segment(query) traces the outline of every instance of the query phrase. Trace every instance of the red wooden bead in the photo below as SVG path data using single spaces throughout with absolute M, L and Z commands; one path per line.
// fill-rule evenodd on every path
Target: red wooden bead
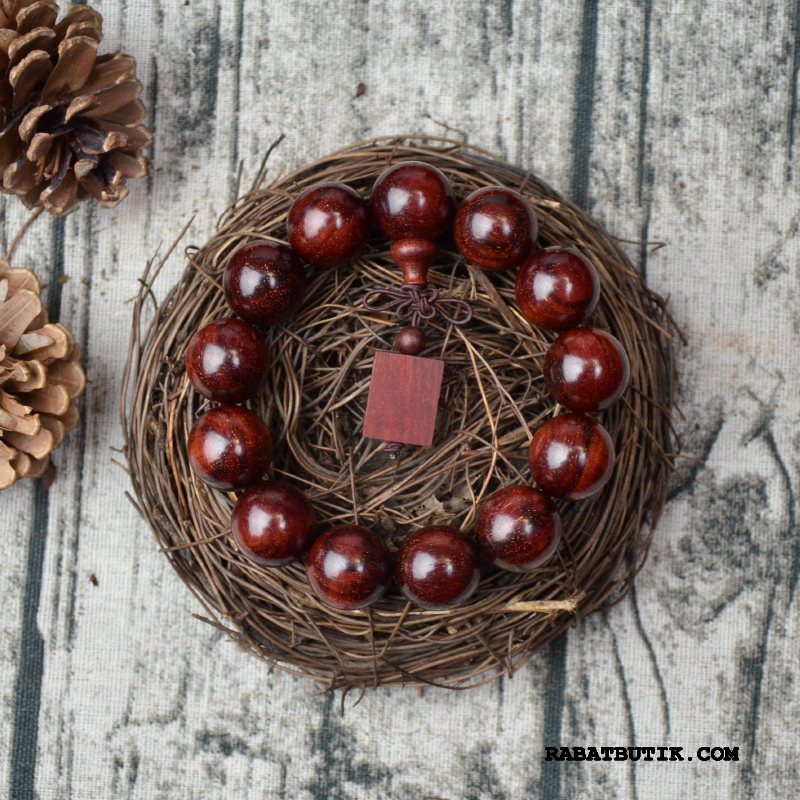
M 347 610 L 362 608 L 373 603 L 383 595 L 389 584 L 391 576 L 391 563 L 389 555 L 381 540 L 374 532 L 356 525 L 341 525 L 326 530 L 312 545 L 306 561 L 306 573 L 309 584 L 315 595 L 323 602 L 334 607 Z
M 472 595 L 478 584 L 480 575 L 476 548 L 472 541 L 451 526 L 429 526 L 421 529 L 404 540 L 400 547 L 396 558 L 395 581 L 405 596 L 413 603 L 423 608 L 434 610 L 451 608 L 461 605 Z
M 188 439 L 188 453 L 190 465 L 199 478 L 213 487 L 224 490 L 247 488 L 260 479 L 270 464 L 272 453 L 272 440 L 266 425 L 253 411 L 237 406 L 222 406 L 208 411 L 195 422 Z
M 238 403 L 255 394 L 263 383 L 268 365 L 268 351 L 262 336 L 252 325 L 234 318 L 227 318 L 214 321 L 197 331 L 190 341 L 186 355 L 186 371 L 197 393 L 217 402 L 228 403 Z
M 595 268 L 587 258 L 577 251 L 556 247 L 551 247 L 534 252 L 519 269 L 516 284 L 516 299 L 522 313 L 529 322 L 544 330 L 563 331 L 585 322 L 596 306 L 600 295 L 600 285 Z
M 241 551 L 250 559 L 265 566 L 280 566 L 301 558 L 311 543 L 314 524 L 314 512 L 311 504 L 304 494 L 289 484 L 279 482 L 265 481 L 247 490 L 239 499 L 233 509 L 231 521 L 232 534 Z
M 538 229 L 536 217 L 528 201 L 517 192 L 507 188 L 490 186 L 476 190 L 461 203 L 455 216 L 454 237 L 460 252 L 473 264 L 490 271 L 504 270 L 515 266 L 525 259 L 534 247 Z
M 395 347 L 401 353 L 408 355 L 417 355 L 424 349 L 426 340 L 424 331 L 418 327 L 414 326 L 407 326 L 400 330 L 395 339 Z
M 560 517 L 552 501 L 542 492 L 529 486 L 517 485 L 498 490 L 482 503 L 476 515 L 475 535 L 484 558 L 499 568 L 514 572 L 530 571 L 544 564 L 555 552 L 561 539 L 562 529 Z
M 618 340 L 607 332 L 586 326 L 579 326 L 564 333 L 555 340 L 546 354 L 543 372 L 548 391 L 559 404 L 573 411 L 590 412 L 607 408 L 619 399 L 627 387 L 630 371 L 627 354 Z
M 240 247 L 231 257 L 223 275 L 223 289 L 230 308 L 242 318 L 254 324 L 267 326 L 284 322 L 292 316 L 302 301 L 306 284 L 305 272 L 301 261 L 289 246 L 268 242 L 257 242 Z
M 537 430 L 530 445 L 529 456 L 531 474 L 534 480 L 543 491 L 554 497 L 576 500 L 588 497 L 600 491 L 610 478 L 615 458 L 615 450 L 610 435 L 600 423 L 588 415 L 572 413 L 565 413 L 546 422 Z
M 371 202 L 374 217 L 385 235 L 392 240 L 411 239 L 435 240 L 449 230 L 455 210 L 455 204 L 452 187 L 448 179 L 441 171 L 430 165 L 419 161 L 404 161 L 387 168 L 378 177 L 372 189 Z
M 288 238 L 292 247 L 306 261 L 316 266 L 333 268 L 344 264 L 356 257 L 367 241 L 370 231 L 370 223 L 367 203 L 355 190 L 345 184 L 329 182 L 316 185 L 302 191 L 290 208 L 287 221 Z

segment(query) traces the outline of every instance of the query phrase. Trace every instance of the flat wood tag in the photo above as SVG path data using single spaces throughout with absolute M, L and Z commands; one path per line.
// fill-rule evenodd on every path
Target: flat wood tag
M 364 425 L 364 435 L 368 438 L 421 446 L 430 446 L 433 440 L 445 363 L 441 360 L 418 357 L 378 350 L 375 355 Z

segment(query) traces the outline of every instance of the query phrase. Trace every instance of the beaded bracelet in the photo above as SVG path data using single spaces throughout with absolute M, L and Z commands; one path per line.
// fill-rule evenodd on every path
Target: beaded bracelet
M 320 601 L 342 610 L 362 608 L 380 599 L 393 579 L 408 600 L 424 609 L 448 609 L 464 603 L 478 586 L 481 563 L 514 572 L 532 571 L 556 553 L 563 530 L 553 498 L 575 501 L 596 494 L 609 481 L 615 456 L 611 436 L 591 414 L 609 407 L 622 396 L 629 379 L 629 360 L 617 338 L 585 324 L 599 301 L 600 287 L 595 267 L 580 251 L 557 247 L 537 248 L 537 219 L 524 196 L 501 185 L 476 189 L 456 208 L 452 187 L 443 172 L 423 162 L 403 161 L 385 170 L 374 183 L 369 203 L 347 184 L 323 183 L 304 190 L 291 206 L 287 220 L 288 245 L 255 241 L 236 250 L 224 268 L 223 289 L 230 309 L 238 316 L 215 320 L 194 333 L 186 353 L 186 371 L 197 393 L 219 404 L 195 421 L 188 440 L 188 459 L 195 474 L 210 486 L 225 491 L 241 491 L 231 514 L 231 533 L 243 555 L 263 566 L 278 567 L 305 557 L 308 584 Z M 515 292 L 520 312 L 533 326 L 559 334 L 544 356 L 544 380 L 552 399 L 567 410 L 540 426 L 530 442 L 529 463 L 534 486 L 512 485 L 496 491 L 477 508 L 473 539 L 449 525 L 426 526 L 404 539 L 393 561 L 378 534 L 360 525 L 336 525 L 315 538 L 316 517 L 309 499 L 291 484 L 263 479 L 272 459 L 272 438 L 264 422 L 252 411 L 239 405 L 260 390 L 267 372 L 268 351 L 260 329 L 289 321 L 304 297 L 306 265 L 333 270 L 353 260 L 368 242 L 373 220 L 392 243 L 390 253 L 404 275 L 401 288 L 369 291 L 363 302 L 368 309 L 393 313 L 403 326 L 395 340 L 396 353 L 377 351 L 364 424 L 364 436 L 386 440 L 386 454 L 396 458 L 404 445 L 431 445 L 444 363 L 419 356 L 426 346 L 423 324 L 437 316 L 452 325 L 468 325 L 472 311 L 467 301 L 439 296 L 426 278 L 436 256 L 436 240 L 451 231 L 461 255 L 474 267 L 492 272 L 519 266 Z M 414 415 L 403 406 L 403 397 L 414 397 Z

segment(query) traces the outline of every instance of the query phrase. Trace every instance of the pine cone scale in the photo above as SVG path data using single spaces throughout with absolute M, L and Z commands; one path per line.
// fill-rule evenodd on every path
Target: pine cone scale
M 42 98 L 46 101 L 65 95 L 73 93 L 82 86 L 91 74 L 96 58 L 98 42 L 85 36 L 62 40 L 58 49 L 58 59 L 49 76 L 42 91 Z
M 22 290 L 10 297 L 3 305 L 3 314 L 0 320 L 0 342 L 8 352 L 13 352 L 24 333 L 42 310 L 42 306 L 38 296 L 29 290 Z
M 37 86 L 47 79 L 52 70 L 52 62 L 49 54 L 44 51 L 33 51 L 9 70 L 9 83 L 13 91 L 13 108 L 20 108 L 26 101 Z
M 9 65 L 13 67 L 34 51 L 42 51 L 50 53 L 54 49 L 57 42 L 57 35 L 52 29 L 44 28 L 38 28 L 25 35 L 18 37 L 12 41 L 7 50 Z
M 37 27 L 54 27 L 58 14 L 59 8 L 57 4 L 51 0 L 39 0 L 39 2 L 33 2 L 18 12 L 16 16 L 16 27 L 20 34 L 25 34 Z M 18 7 L 24 4 L 18 3 Z

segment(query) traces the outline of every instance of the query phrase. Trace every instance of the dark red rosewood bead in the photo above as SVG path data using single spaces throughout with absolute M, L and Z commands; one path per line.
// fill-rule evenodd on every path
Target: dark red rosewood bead
M 530 445 L 529 458 L 532 478 L 544 492 L 554 497 L 576 500 L 588 497 L 600 491 L 610 478 L 615 458 L 615 449 L 610 436 L 604 427 L 592 417 L 583 414 L 565 413 L 546 422 L 537 430 Z
M 265 566 L 280 566 L 301 558 L 311 544 L 314 521 L 314 512 L 311 504 L 304 494 L 289 484 L 279 482 L 265 481 L 249 489 L 240 497 L 233 510 L 231 521 L 232 534 L 241 551 L 250 559 Z
M 521 312 L 530 323 L 540 328 L 555 331 L 563 331 L 585 322 L 596 307 L 600 294 L 600 285 L 595 268 L 587 258 L 577 251 L 556 247 L 551 247 L 534 252 L 519 269 L 516 284 L 516 298 Z
M 188 454 L 191 467 L 201 480 L 215 488 L 226 490 L 246 488 L 260 479 L 270 464 L 272 455 L 272 442 L 270 434 L 264 422 L 252 411 L 238 406 L 222 406 L 208 411 L 195 422 L 188 439 Z
M 573 411 L 590 412 L 607 408 L 619 399 L 627 387 L 630 371 L 627 354 L 618 340 L 607 332 L 586 326 L 579 326 L 564 333 L 555 340 L 546 354 L 543 372 L 548 391 L 559 404 Z
M 475 533 L 483 557 L 501 569 L 514 572 L 530 571 L 544 564 L 555 552 L 561 539 L 562 529 L 560 517 L 552 501 L 541 491 L 527 486 L 519 485 L 500 489 L 483 502 L 477 512 L 475 527 Z
M 480 580 L 477 552 L 473 542 L 457 530 L 449 526 L 429 526 L 419 530 L 403 541 L 396 556 L 395 581 L 405 596 L 413 603 L 423 608 L 434 610 L 452 608 L 462 604 L 473 594 Z
M 392 240 L 413 239 L 434 240 L 446 233 L 450 228 L 455 210 L 455 203 L 451 183 L 441 171 L 426 163 L 415 161 L 404 161 L 387 168 L 377 178 L 372 190 L 371 201 L 374 218 L 385 235 Z
M 344 264 L 356 257 L 367 241 L 370 231 L 370 223 L 367 203 L 355 190 L 345 184 L 329 182 L 316 185 L 302 191 L 290 208 L 287 221 L 288 238 L 292 247 L 304 260 L 316 266 L 333 268 Z
M 415 326 L 407 326 L 399 331 L 395 339 L 395 347 L 401 353 L 408 355 L 417 355 L 424 349 L 426 338 L 423 330 Z
M 238 403 L 255 394 L 263 383 L 268 365 L 268 351 L 262 336 L 252 325 L 234 318 L 227 318 L 214 321 L 197 331 L 190 341 L 186 355 L 186 368 L 188 376 L 198 393 L 216 402 L 227 403 Z
M 240 247 L 230 258 L 223 277 L 223 288 L 229 306 L 239 316 L 251 323 L 265 326 L 274 325 L 285 321 L 293 315 L 303 298 L 306 282 L 305 272 L 301 261 L 289 246 L 267 242 L 257 242 Z
M 312 545 L 306 561 L 306 573 L 309 584 L 314 593 L 322 602 L 339 609 L 350 610 L 361 608 L 371 604 L 381 597 L 387 589 L 391 576 L 391 563 L 389 555 L 379 537 L 368 529 L 355 525 L 341 525 L 326 530 Z
M 535 246 L 538 228 L 536 217 L 528 201 L 517 192 L 504 187 L 483 187 L 473 192 L 461 203 L 455 216 L 454 237 L 459 250 L 467 260 L 485 270 L 493 271 L 504 270 L 515 266 L 525 259 Z

